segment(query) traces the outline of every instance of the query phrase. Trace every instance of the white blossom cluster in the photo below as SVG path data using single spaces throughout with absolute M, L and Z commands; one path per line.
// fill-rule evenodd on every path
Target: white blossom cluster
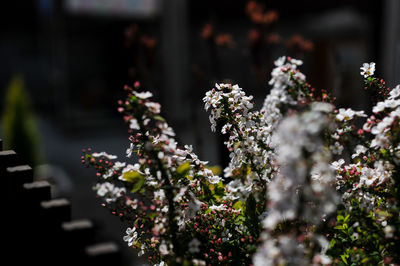
M 371 133 L 376 136 L 371 143 L 371 148 L 380 149 L 384 149 L 388 147 L 392 141 L 391 136 L 391 128 L 394 122 L 399 120 L 400 116 L 400 85 L 397 85 L 394 89 L 390 91 L 390 94 L 388 98 L 381 102 L 378 102 L 373 108 L 373 113 L 379 114 L 384 112 L 388 113 L 382 120 L 378 122 L 370 129 Z M 366 123 L 363 128 L 369 128 L 370 124 Z M 396 148 L 395 146 L 390 148 Z
M 268 133 L 271 133 L 282 118 L 283 115 L 281 111 L 282 105 L 296 105 L 298 100 L 301 100 L 304 96 L 302 91 L 296 91 L 296 98 L 293 98 L 288 89 L 294 86 L 296 81 L 305 82 L 305 75 L 298 70 L 298 66 L 302 65 L 303 61 L 289 58 L 284 56 L 275 61 L 275 67 L 272 72 L 272 77 L 268 84 L 273 86 L 269 94 L 265 99 L 261 112 L 266 125 L 269 125 Z
M 333 154 L 341 156 L 344 149 L 343 143 L 345 138 L 348 134 L 352 134 L 353 128 L 348 124 L 352 122 L 357 118 L 366 117 L 365 111 L 355 111 L 350 108 L 339 108 L 336 112 L 335 119 L 337 126 L 335 132 L 331 136 L 333 143 L 328 147 Z
M 207 92 L 203 100 L 205 103 L 205 109 L 207 110 L 212 107 L 210 116 L 209 116 L 212 130 L 215 131 L 217 124 L 217 119 L 224 118 L 229 121 L 222 127 L 221 132 L 224 134 L 230 133 L 229 141 L 226 143 L 228 148 L 231 152 L 231 161 L 232 169 L 240 167 L 242 163 L 253 163 L 257 164 L 259 160 L 263 161 L 259 154 L 261 151 L 256 142 L 254 134 L 256 129 L 256 124 L 260 117 L 258 112 L 252 112 L 253 107 L 252 96 L 246 96 L 242 89 L 238 85 L 224 84 L 215 84 L 216 88 Z M 253 161 L 245 156 L 250 154 L 254 156 Z
M 394 164 L 399 165 L 398 154 L 399 148 L 399 140 L 393 138 L 393 127 L 397 127 L 399 122 L 400 106 L 400 85 L 397 86 L 391 90 L 387 98 L 377 103 L 372 110 L 374 114 L 367 119 L 362 128 L 366 132 L 372 134 L 372 140 L 356 145 L 351 155 L 349 164 L 342 158 L 331 163 L 331 168 L 336 171 L 337 187 L 338 190 L 344 190 L 342 197 L 342 202 L 348 212 L 352 211 L 354 207 L 351 203 L 352 199 L 356 199 L 365 213 L 372 213 L 384 228 L 385 237 L 389 238 L 394 236 L 392 234 L 394 227 L 388 224 L 387 220 L 389 216 L 379 215 L 395 207 L 391 201 L 386 201 L 382 197 L 385 193 L 389 193 L 389 188 L 395 184 L 393 177 L 396 173 Z M 344 110 L 335 116 L 337 120 L 344 121 L 351 120 L 355 116 L 360 116 L 365 117 L 364 112 L 355 112 L 350 109 Z M 373 76 L 375 69 L 375 63 L 363 64 L 361 75 L 367 78 Z M 386 153 L 390 156 L 385 156 L 374 158 Z M 381 194 L 372 192 L 376 190 L 380 190 Z
M 116 201 L 116 199 L 122 196 L 126 193 L 126 191 L 125 187 L 120 187 L 116 186 L 112 183 L 108 182 L 103 182 L 105 183 L 97 183 L 94 188 L 94 189 L 97 193 L 98 196 L 104 198 L 105 201 L 109 203 L 112 202 Z
M 255 266 L 274 265 L 309 265 L 306 260 L 304 255 L 305 253 L 305 247 L 297 242 L 294 235 L 290 236 L 283 235 L 277 238 L 269 238 L 265 239 L 258 249 L 253 258 L 253 262 Z
M 208 92 L 203 99 L 205 103 L 205 109 L 207 110 L 211 107 L 211 112 L 210 119 L 212 130 L 215 131 L 217 124 L 217 120 L 223 119 L 225 122 L 221 130 L 221 134 L 229 134 L 229 139 L 225 143 L 230 153 L 230 161 L 229 165 L 224 171 L 226 177 L 232 177 L 235 170 L 244 167 L 249 167 L 249 170 L 244 181 L 236 180 L 231 181 L 227 186 L 227 193 L 224 198 L 232 200 L 239 198 L 244 199 L 249 195 L 250 191 L 260 190 L 261 186 L 255 186 L 253 181 L 268 180 L 265 164 L 266 165 L 267 152 L 263 143 L 263 136 L 260 134 L 262 125 L 260 124 L 262 116 L 259 112 L 253 110 L 252 96 L 246 96 L 242 89 L 238 85 L 224 84 L 216 84 L 216 88 Z
M 327 113 L 320 110 L 331 110 L 327 103 L 315 103 L 309 111 L 283 119 L 273 136 L 272 140 L 277 156 L 277 162 L 280 166 L 279 174 L 271 181 L 268 187 L 268 213 L 263 223 L 266 230 L 263 236 L 264 241 L 254 257 L 254 265 L 278 265 L 282 264 L 291 265 L 296 261 L 296 265 L 310 265 L 311 262 L 306 259 L 306 248 L 303 243 L 297 241 L 296 232 L 291 232 L 277 236 L 270 235 L 279 223 L 285 221 L 305 221 L 315 225 L 322 223 L 324 217 L 334 211 L 339 198 L 334 186 L 335 178 L 333 171 L 329 166 L 331 158 L 329 151 L 325 149 L 322 132 L 331 129 L 330 120 Z M 317 254 L 327 262 L 330 262 L 324 254 Z
M 377 207 L 377 202 L 382 200 L 380 196 L 369 192 L 371 188 L 377 187 L 392 181 L 393 167 L 389 162 L 380 160 L 374 163 L 373 167 L 359 163 L 344 164 L 343 160 L 332 162 L 332 167 L 337 173 L 337 189 L 345 188 L 345 184 L 343 177 L 340 173 L 348 173 L 353 176 L 356 181 L 352 183 L 352 187 L 343 193 L 342 198 L 343 203 L 350 211 L 352 207 L 349 198 L 356 198 L 361 203 L 361 207 L 365 208 L 366 211 L 375 210 Z
M 235 199 L 245 199 L 250 193 L 262 188 L 259 183 L 255 184 L 254 181 L 262 182 L 261 184 L 268 183 L 273 177 L 277 170 L 273 162 L 275 154 L 272 148 L 271 141 L 271 136 L 277 125 L 283 116 L 281 109 L 289 105 L 295 105 L 304 98 L 303 92 L 297 90 L 293 97 L 288 90 L 293 87 L 296 82 L 305 82 L 305 76 L 296 68 L 303 63 L 302 61 L 286 57 L 282 57 L 275 61 L 275 65 L 270 82 L 273 87 L 264 102 L 263 108 L 259 111 L 253 110 L 252 96 L 246 96 L 242 89 L 238 85 L 224 84 L 216 84 L 216 88 L 208 91 L 203 99 L 205 103 L 205 109 L 207 110 L 211 107 L 210 121 L 212 130 L 216 131 L 217 120 L 221 119 L 225 122 L 222 127 L 221 134 L 229 134 L 229 140 L 225 143 L 230 153 L 230 162 L 228 167 L 224 171 L 226 177 L 232 177 L 234 171 L 244 166 L 249 166 L 250 170 L 244 180 L 233 180 L 227 186 L 227 193 L 226 198 Z
M 315 100 L 303 74 L 297 69 L 303 62 L 286 56 L 277 59 L 269 83 L 272 87 L 260 111 L 254 110 L 253 96 L 248 96 L 238 85 L 218 84 L 203 97 L 205 108 L 211 112 L 209 118 L 213 132 L 221 125 L 221 133 L 229 136 L 225 144 L 230 153 L 230 161 L 222 177 L 215 174 L 207 166 L 208 162 L 200 160 L 189 145 L 180 147 L 176 140 L 174 131 L 159 114 L 161 105 L 150 101 L 152 93 L 132 91 L 133 99 L 139 99 L 138 116 L 125 116 L 132 133 L 130 146 L 126 152 L 128 158 L 137 153 L 140 158 L 136 164 L 114 161 L 117 157 L 104 152 L 91 154 L 94 158 L 103 160 L 111 166 L 101 172 L 101 180 L 95 187 L 98 196 L 103 197 L 108 204 L 126 198 L 126 205 L 135 210 L 150 208 L 156 215 L 151 216 L 151 223 L 146 234 L 152 236 L 148 242 L 141 242 L 144 229 L 136 223 L 127 229 L 124 239 L 128 245 L 140 248 L 139 256 L 151 251 L 159 254 L 156 265 L 168 265 L 166 261 L 175 256 L 176 247 L 171 236 L 176 233 L 183 235 L 186 229 L 194 224 L 194 234 L 215 229 L 212 244 L 219 245 L 228 243 L 238 235 L 241 242 L 253 240 L 249 236 L 241 237 L 241 233 L 250 232 L 248 223 L 236 224 L 241 219 L 247 219 L 247 213 L 255 214 L 251 226 L 262 228 L 260 243 L 252 259 L 253 265 L 329 265 L 334 262 L 326 255 L 329 245 L 328 236 L 317 230 L 335 221 L 338 204 L 344 205 L 338 210 L 350 213 L 355 207 L 372 216 L 382 228 L 381 235 L 389 239 L 396 237 L 396 225 L 390 219 L 397 210 L 394 201 L 385 199 L 395 182 L 393 178 L 400 163 L 399 123 L 400 119 L 400 84 L 391 90 L 388 97 L 374 106 L 373 113 L 356 133 L 354 119 L 368 117 L 363 111 L 356 111 L 349 108 L 336 108 L 331 104 Z M 212 248 L 203 253 L 202 236 L 190 235 L 185 243 L 185 251 L 194 265 L 206 265 L 211 255 L 220 261 L 230 258 Z M 112 183 L 117 181 L 123 184 L 130 184 L 142 179 L 146 194 L 150 196 L 146 206 L 136 198 L 125 197 L 127 190 Z M 359 68 L 367 82 L 374 82 L 375 63 L 368 63 Z M 213 193 L 222 188 L 223 192 L 206 203 L 202 193 Z M 212 223 L 206 228 L 201 227 L 202 218 Z M 258 211 L 253 213 L 248 210 L 253 207 Z M 237 217 L 234 223 L 227 217 Z M 171 225 L 175 225 L 175 232 L 171 233 Z M 354 240 L 361 235 L 355 231 Z M 130 108 L 132 103 L 127 102 L 126 107 Z M 353 227 L 360 226 L 353 221 Z
M 173 186 L 174 221 L 179 231 L 184 230 L 186 223 L 195 216 L 203 203 L 195 197 L 195 192 L 201 191 L 199 177 L 210 184 L 217 184 L 223 179 L 215 174 L 209 169 L 205 167 L 208 162 L 201 161 L 193 151 L 192 146 L 186 145 L 182 148 L 178 147 L 174 131 L 159 115 L 160 111 L 160 105 L 150 101 L 151 93 L 132 91 L 133 95 L 139 99 L 139 104 L 143 109 L 140 117 L 124 117 L 133 133 L 130 146 L 126 151 L 127 157 L 132 157 L 133 154 L 138 153 L 142 155 L 138 162 L 134 164 L 129 164 L 116 161 L 102 176 L 105 182 L 97 184 L 98 195 L 104 197 L 108 203 L 114 201 L 126 190 L 121 190 L 110 183 L 114 177 L 120 182 L 131 183 L 130 177 L 142 176 L 147 193 L 152 191 L 154 196 L 150 203 L 153 210 L 159 214 L 154 220 L 151 230 L 153 236 L 150 242 L 152 246 L 158 246 L 161 256 L 173 255 L 173 244 L 169 236 L 163 237 L 171 225 L 170 214 L 171 207 L 168 200 L 167 189 Z M 141 237 L 140 231 L 133 227 L 127 229 L 127 235 L 123 239 L 130 245 Z M 93 153 L 92 156 L 98 158 L 102 156 L 110 161 L 116 159 L 116 156 L 110 155 L 104 153 Z M 141 243 L 139 255 L 143 254 L 154 247 Z M 127 199 L 127 204 L 136 209 L 139 208 L 136 200 Z M 185 178 L 176 180 L 172 178 L 177 174 L 184 174 Z M 196 250 L 195 242 L 191 242 L 191 251 Z M 252 108 L 248 104 L 245 108 Z M 131 103 L 125 105 L 130 107 Z

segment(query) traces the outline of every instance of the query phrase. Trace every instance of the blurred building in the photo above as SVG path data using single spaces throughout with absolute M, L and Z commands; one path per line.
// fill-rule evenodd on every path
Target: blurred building
M 167 108 L 172 101 L 169 116 L 180 116 L 183 112 L 175 112 L 174 107 L 182 104 L 193 89 L 193 84 L 203 88 L 203 92 L 211 87 L 213 81 L 229 79 L 249 88 L 249 93 L 263 96 L 268 89 L 265 83 L 268 79 L 268 73 L 262 73 L 264 79 L 257 83 L 252 68 L 253 61 L 248 39 L 249 31 L 257 26 L 245 15 L 246 1 L 195 1 L 171 0 L 164 3 L 160 0 L 125 0 L 113 1 L 91 0 L 67 0 L 63 1 L 31 0 L 22 5 L 9 1 L 3 4 L 4 16 L 2 16 L 0 51 L 2 62 L 0 73 L 0 85 L 3 90 L 13 73 L 22 72 L 26 76 L 36 108 L 64 118 L 63 125 L 74 126 L 77 122 L 84 126 L 109 116 L 112 121 L 115 114 L 111 111 L 115 106 L 115 100 L 122 96 L 121 89 L 126 82 L 130 82 L 129 75 L 145 80 L 144 84 L 154 91 Z M 349 105 L 355 100 L 350 97 L 344 97 L 341 92 L 355 86 L 345 82 L 358 82 L 354 75 L 360 63 L 366 61 L 376 61 L 389 80 L 395 82 L 398 71 L 398 3 L 392 0 L 380 1 L 337 0 L 324 3 L 302 0 L 288 5 L 277 2 L 261 1 L 266 10 L 276 10 L 279 14 L 279 20 L 270 31 L 279 34 L 279 38 L 288 38 L 296 33 L 306 37 L 313 42 L 313 51 L 304 56 L 308 73 L 315 86 L 332 89 L 345 104 Z M 131 23 L 136 23 L 141 33 L 156 47 L 152 56 L 151 68 L 145 77 L 143 68 L 131 69 L 132 53 L 125 44 L 127 29 Z M 213 52 L 201 36 L 202 27 L 208 22 L 212 24 L 215 32 L 228 34 L 231 39 L 231 47 L 218 47 Z M 272 62 L 277 56 L 288 54 L 287 50 L 271 46 L 265 58 Z M 139 60 L 146 61 L 145 51 L 141 51 Z M 198 82 L 201 75 L 202 83 Z

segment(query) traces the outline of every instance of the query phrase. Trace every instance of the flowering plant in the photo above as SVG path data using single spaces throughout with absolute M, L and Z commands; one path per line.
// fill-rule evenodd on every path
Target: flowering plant
M 366 87 L 376 94 L 373 114 L 369 116 L 362 111 L 334 107 L 334 100 L 326 91 L 313 88 L 299 70 L 302 61 L 287 57 L 276 59 L 270 83 L 272 87 L 260 111 L 255 110 L 252 96 L 248 96 L 238 85 L 218 84 L 203 97 L 206 110 L 210 110 L 211 130 L 216 131 L 217 122 L 222 123 L 221 133 L 230 136 L 225 143 L 230 153 L 230 162 L 221 175 L 196 156 L 191 146 L 180 146 L 175 139 L 174 131 L 160 114 L 160 104 L 151 101 L 152 94 L 141 90 L 138 82 L 133 88 L 126 86 L 127 94 L 125 101 L 120 101 L 119 109 L 129 127 L 130 145 L 126 152 L 128 157 L 138 157 L 136 164 L 117 161 L 116 156 L 84 150 L 81 162 L 96 169 L 98 178 L 95 190 L 110 210 L 129 224 L 124 239 L 130 247 L 138 249 L 138 255 L 146 254 L 149 262 L 155 265 L 353 265 L 364 263 L 384 265 L 397 265 L 400 261 L 398 252 L 400 223 L 399 213 L 400 117 L 400 85 L 390 90 L 383 80 L 374 77 L 375 63 L 365 64 L 361 68 Z M 356 126 L 358 120 L 367 118 L 361 129 Z

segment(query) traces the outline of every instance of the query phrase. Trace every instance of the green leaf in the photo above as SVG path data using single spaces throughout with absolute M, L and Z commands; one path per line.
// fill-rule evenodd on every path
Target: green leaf
M 190 171 L 191 167 L 189 162 L 186 162 L 182 164 L 177 168 L 176 172 L 180 175 L 183 175 L 184 176 Z
M 123 174 L 123 179 L 128 182 L 134 182 L 141 177 L 143 176 L 137 171 L 128 171 Z
M 137 192 L 142 186 L 144 182 L 144 178 L 142 176 L 142 180 L 141 178 L 138 182 L 135 183 L 131 191 L 133 193 Z
M 343 261 L 347 266 L 348 264 L 347 259 L 348 255 L 344 254 L 340 256 Z
M 123 174 L 123 179 L 128 182 L 134 183 L 131 192 L 133 193 L 137 192 L 142 186 L 144 184 L 145 178 L 137 171 L 130 171 Z
M 205 182 L 201 182 L 201 186 L 203 193 L 205 199 L 208 200 L 212 199 L 213 193 L 212 195 L 212 191 L 209 188 L 207 184 Z
M 212 171 L 214 175 L 220 175 L 222 172 L 222 168 L 220 166 L 216 165 L 214 166 L 208 166 L 204 167 Z
M 155 115 L 153 118 L 156 120 L 163 122 L 167 122 L 166 121 L 163 117 L 159 115 Z
M 242 201 L 238 201 L 234 204 L 233 205 L 233 209 L 238 210 L 243 210 L 243 202 Z
M 369 261 L 369 258 L 365 258 L 360 262 L 363 264 Z
M 183 265 L 184 266 L 189 266 L 193 264 L 189 261 L 187 260 L 184 260 Z
M 329 248 L 331 248 L 335 246 L 336 242 L 337 241 L 333 238 L 334 239 L 331 239 L 329 246 Z

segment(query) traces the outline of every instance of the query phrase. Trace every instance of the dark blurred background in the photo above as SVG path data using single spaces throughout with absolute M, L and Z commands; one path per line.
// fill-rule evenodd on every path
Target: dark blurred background
M 121 240 L 127 226 L 103 209 L 91 188 L 95 173 L 80 164 L 81 149 L 89 147 L 96 151 L 107 151 L 125 160 L 125 150 L 129 145 L 127 129 L 116 109 L 118 100 L 124 97 L 123 86 L 138 81 L 163 105 L 162 112 L 176 132 L 181 144 L 193 144 L 195 151 L 212 165 L 226 165 L 226 154 L 221 147 L 221 139 L 211 132 L 207 113 L 203 110 L 202 96 L 217 82 L 238 83 L 247 93 L 255 96 L 256 105 L 260 107 L 270 88 L 268 84 L 273 63 L 279 56 L 287 55 L 304 60 L 303 72 L 314 87 L 326 89 L 336 97 L 338 106 L 365 109 L 371 106 L 367 93 L 363 92 L 363 83 L 359 68 L 365 62 L 377 62 L 376 75 L 385 79 L 390 87 L 400 83 L 400 2 L 396 0 L 346 0 L 316 1 L 306 0 L 290 1 L 206 0 L 200 1 L 178 0 L 66 0 L 62 1 L 41 0 L 3 1 L 1 5 L 0 28 L 0 62 L 1 136 L 7 145 L 6 122 L 13 109 L 9 94 L 10 88 L 23 88 L 26 93 L 24 100 L 30 103 L 26 112 L 32 121 L 27 130 L 36 131 L 36 137 L 32 137 L 33 156 L 41 160 L 32 161 L 37 177 L 51 180 L 55 184 L 53 196 L 70 198 L 73 218 L 92 218 L 101 229 L 100 239 L 115 241 L 121 245 L 126 265 L 136 265 L 138 259 Z

